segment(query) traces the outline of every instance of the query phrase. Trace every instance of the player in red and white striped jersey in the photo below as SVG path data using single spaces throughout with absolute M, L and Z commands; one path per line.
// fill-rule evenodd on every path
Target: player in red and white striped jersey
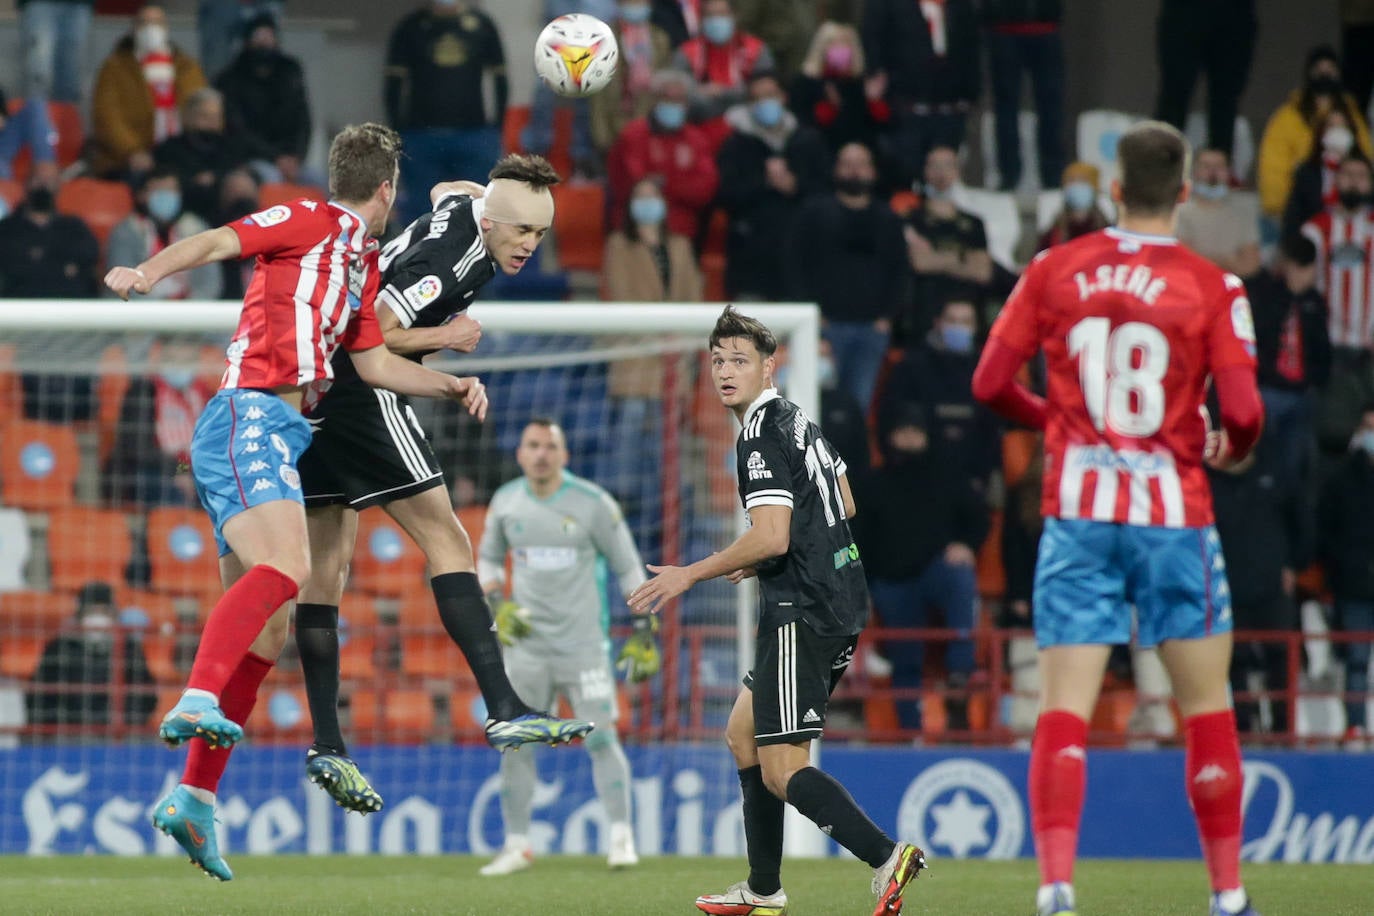
M 1368 351 L 1374 344 L 1374 214 L 1370 211 L 1374 198 L 1374 179 L 1369 162 L 1360 156 L 1350 156 L 1342 162 L 1336 174 L 1337 203 L 1303 225 L 1302 231 L 1318 248 L 1317 286 L 1327 296 L 1329 336 L 1333 347 Z
M 1242 769 L 1227 680 L 1231 650 L 1230 594 L 1202 461 L 1227 468 L 1253 448 L 1262 424 L 1250 310 L 1241 281 L 1175 243 L 1176 208 L 1187 196 L 1188 141 L 1170 125 L 1147 121 L 1125 132 L 1117 149 L 1123 177 L 1111 189 L 1121 211 L 1120 225 L 1050 249 L 1032 263 L 995 324 L 973 381 L 975 396 L 1012 418 L 1046 431 L 1044 516 L 1033 598 L 1043 684 L 1029 773 L 1032 824 L 1042 883 L 1036 899 L 1040 916 L 1075 912 L 1072 878 L 1084 790 L 1087 730 L 1112 644 L 1131 641 L 1131 605 L 1136 606 L 1140 645 L 1158 645 L 1185 720 L 1187 786 L 1212 884 L 1211 914 L 1254 914 L 1240 881 Z M 1048 398 L 1038 399 L 1013 379 L 1037 350 L 1046 354 Z M 1209 375 L 1218 389 L 1224 433 L 1209 434 L 1201 408 Z
M 299 412 L 308 387 L 331 377 L 330 358 L 340 344 L 349 350 L 357 373 L 371 385 L 411 395 L 459 398 L 478 416 L 485 416 L 486 394 L 477 378 L 453 378 L 392 354 L 384 344 L 373 307 L 379 283 L 373 234 L 382 231 L 394 200 L 400 139 L 390 128 L 370 124 L 344 129 L 330 148 L 331 203 L 300 202 L 273 207 L 225 227 L 208 230 L 167 247 L 137 267 L 111 269 L 105 285 L 126 300 L 131 292 L 146 293 L 165 276 L 220 260 L 256 255 L 256 271 L 245 298 L 240 324 L 227 351 L 228 366 L 221 388 L 198 419 L 191 449 L 192 470 L 199 498 L 214 522 L 225 592 L 207 619 L 185 693 L 160 724 L 159 736 L 172 747 L 191 741 L 182 782 L 155 806 L 154 825 L 175 839 L 201 869 L 224 881 L 233 874 L 218 852 L 213 818 L 215 792 L 229 755 L 224 751 L 243 737 L 242 725 L 255 704 L 257 691 L 283 647 L 288 629 L 288 606 L 310 574 L 309 542 L 297 461 L 312 439 L 309 425 Z

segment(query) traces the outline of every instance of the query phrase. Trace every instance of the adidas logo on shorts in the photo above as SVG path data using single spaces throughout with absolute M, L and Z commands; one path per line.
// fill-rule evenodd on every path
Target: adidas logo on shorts
M 820 722 L 821 718 L 813 708 L 808 708 L 802 719 L 803 723 L 809 723 Z

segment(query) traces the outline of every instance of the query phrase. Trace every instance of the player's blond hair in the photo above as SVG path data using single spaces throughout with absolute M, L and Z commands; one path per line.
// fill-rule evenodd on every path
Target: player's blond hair
M 386 126 L 371 122 L 347 126 L 337 134 L 331 145 L 329 156 L 329 190 L 332 197 L 341 201 L 359 203 L 370 200 L 384 181 L 396 182 L 402 142 L 399 133 Z
M 1132 126 L 1121 137 L 1117 151 L 1120 168 L 1121 202 L 1130 216 L 1158 217 L 1170 214 L 1176 206 L 1190 167 L 1190 146 L 1185 136 L 1175 126 L 1159 121 L 1145 121 Z

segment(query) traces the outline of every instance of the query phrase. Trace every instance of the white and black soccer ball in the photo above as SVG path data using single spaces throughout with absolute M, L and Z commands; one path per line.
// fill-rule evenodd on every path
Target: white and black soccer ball
M 535 47 L 535 69 L 541 80 L 554 92 L 565 97 L 579 97 L 591 95 L 605 88 L 613 77 L 619 62 L 618 45 L 612 28 L 600 19 L 586 14 L 575 13 L 559 17 L 549 22 L 539 35 Z

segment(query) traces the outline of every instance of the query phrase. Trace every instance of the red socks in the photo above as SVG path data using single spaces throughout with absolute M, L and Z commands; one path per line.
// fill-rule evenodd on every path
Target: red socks
M 1241 808 L 1243 777 L 1236 725 L 1232 710 L 1223 710 L 1189 717 L 1185 722 L 1186 736 L 1186 789 L 1198 827 L 1203 854 L 1214 891 L 1230 890 L 1241 887 L 1239 862 L 1242 837 Z
M 223 696 L 228 682 L 271 616 L 285 603 L 297 596 L 298 588 L 294 581 L 273 567 L 260 564 L 250 569 L 221 597 L 212 610 L 205 625 L 187 687 L 206 691 L 221 698 L 221 708 L 228 714 Z M 240 721 L 229 715 L 230 721 Z
M 220 701 L 221 711 L 232 721 L 244 727 L 255 704 L 258 690 L 274 663 L 252 653 L 247 653 L 225 686 Z M 215 793 L 229 758 L 231 749 L 211 748 L 204 740 L 189 741 L 187 758 L 181 783 Z
M 1036 724 L 1029 771 L 1029 794 L 1033 832 L 1042 885 L 1059 882 L 1071 883 L 1086 782 L 1086 752 L 1087 722 L 1073 713 L 1062 710 L 1052 710 L 1041 714 Z

